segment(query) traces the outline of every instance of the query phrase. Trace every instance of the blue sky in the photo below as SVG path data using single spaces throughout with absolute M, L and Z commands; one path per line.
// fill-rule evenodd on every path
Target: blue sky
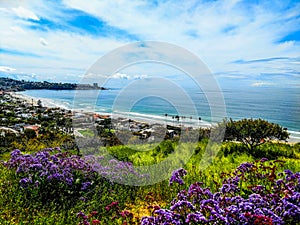
M 114 1 L 108 0 L 97 1 L 67 0 L 44 1 L 40 0 L 31 1 L 27 0 L 1 0 L 0 5 L 1 26 L 0 45 L 0 75 L 25 79 L 64 81 L 78 81 L 89 67 L 103 55 L 119 47 L 132 42 L 151 40 L 168 42 L 185 48 L 196 54 L 210 69 L 221 84 L 243 84 L 256 87 L 265 86 L 300 86 L 300 1 L 254 1 L 228 0 L 216 1 L 188 0 L 184 1 L 174 0 L 153 1 L 118 0 Z M 154 71 L 145 71 L 141 68 L 140 72 L 127 70 L 128 73 L 115 75 L 114 79 L 142 78 Z

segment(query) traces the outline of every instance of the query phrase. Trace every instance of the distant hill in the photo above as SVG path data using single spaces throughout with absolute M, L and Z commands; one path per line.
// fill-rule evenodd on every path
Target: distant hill
M 99 87 L 97 83 L 92 84 L 94 85 L 89 84 L 85 84 L 65 83 L 59 83 L 43 81 L 44 82 L 32 81 L 19 80 L 8 78 L 6 78 L 0 77 L 0 90 L 7 91 L 21 91 L 37 89 L 59 90 L 107 90 L 107 88 L 101 87 Z

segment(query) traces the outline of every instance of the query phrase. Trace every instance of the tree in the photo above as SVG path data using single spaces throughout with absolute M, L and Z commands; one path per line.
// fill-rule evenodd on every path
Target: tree
M 25 129 L 24 132 L 25 136 L 29 139 L 35 138 L 37 136 L 35 131 L 31 129 Z
M 38 107 L 41 108 L 42 106 L 42 101 L 39 99 L 37 102 Z
M 247 148 L 251 151 L 258 146 L 272 140 L 286 140 L 289 136 L 288 131 L 287 133 L 286 128 L 282 128 L 280 125 L 268 122 L 268 121 L 260 119 L 243 119 L 238 121 L 234 121 L 231 119 L 226 123 L 225 140 L 234 140 L 242 142 Z
M 179 124 L 179 120 L 181 118 L 177 115 L 176 114 L 175 118 Z

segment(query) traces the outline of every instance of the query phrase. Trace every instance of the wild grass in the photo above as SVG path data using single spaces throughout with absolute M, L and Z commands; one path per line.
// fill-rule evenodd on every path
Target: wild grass
M 171 157 L 170 163 L 182 160 L 187 162 L 178 163 L 189 173 L 184 180 L 184 185 L 169 185 L 169 179 L 151 185 L 143 186 L 131 186 L 114 183 L 96 173 L 92 188 L 87 191 L 77 191 L 71 198 L 67 198 L 66 186 L 52 186 L 53 193 L 45 187 L 39 189 L 31 188 L 22 188 L 20 181 L 22 174 L 18 174 L 15 168 L 8 168 L 5 163 L 10 159 L 10 154 L 1 155 L 3 161 L 0 164 L 0 224 L 77 224 L 84 221 L 81 215 L 77 216 L 79 211 L 90 217 L 85 220 L 93 224 L 112 224 L 139 224 L 142 217 L 151 215 L 154 206 L 168 208 L 180 190 L 187 189 L 192 184 L 199 181 L 203 182 L 203 187 L 209 187 L 212 192 L 218 191 L 222 184 L 222 174 L 230 173 L 242 163 L 251 162 L 264 157 L 282 160 L 284 164 L 283 168 L 296 172 L 300 172 L 299 144 L 293 145 L 277 143 L 271 143 L 260 146 L 256 151 L 250 152 L 238 143 L 226 142 L 219 146 L 212 146 L 211 155 L 204 155 L 208 141 L 204 139 L 195 145 L 188 143 L 180 144 L 170 141 L 165 141 L 156 146 L 148 144 L 131 146 L 116 146 L 103 149 L 99 152 L 111 155 L 120 161 L 129 162 L 134 166 L 147 166 L 162 162 Z M 43 202 L 41 198 L 46 191 L 50 193 L 47 203 Z M 191 157 L 186 160 L 184 153 L 188 153 L 193 150 Z M 32 151 L 22 151 L 23 154 L 36 154 Z M 172 169 L 165 171 L 171 177 Z

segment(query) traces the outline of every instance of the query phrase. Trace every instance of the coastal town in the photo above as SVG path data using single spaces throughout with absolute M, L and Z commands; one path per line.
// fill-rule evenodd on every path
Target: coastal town
M 46 105 L 41 100 L 28 97 L 17 93 L 20 91 L 36 89 L 61 90 L 105 90 L 108 88 L 99 87 L 97 83 L 90 84 L 53 83 L 45 81 L 41 82 L 25 81 L 21 81 L 8 78 L 0 78 L 0 137 L 2 141 L 1 148 L 7 148 L 21 136 L 31 139 L 44 136 L 43 139 L 49 134 L 56 136 L 66 136 L 68 141 L 67 147 L 75 148 L 75 139 L 87 137 L 99 137 L 104 146 L 108 146 L 131 143 L 150 142 L 160 141 L 163 139 L 172 139 L 178 137 L 181 132 L 181 125 L 177 124 L 178 126 L 168 124 L 152 123 L 134 120 L 132 118 L 116 117 L 109 115 L 103 115 L 93 112 L 88 112 L 78 111 Z M 173 120 L 179 120 L 179 117 L 173 116 Z
M 66 88 L 74 88 L 79 85 L 64 84 L 60 84 L 45 82 L 29 82 L 19 81 L 7 78 L 0 78 L 0 150 L 5 151 L 9 148 L 15 148 L 24 143 L 34 140 L 39 140 L 46 143 L 48 139 L 53 140 L 59 140 L 62 142 L 56 143 L 67 149 L 78 149 L 78 140 L 88 139 L 86 142 L 99 139 L 102 146 L 110 146 L 130 144 L 157 143 L 169 139 L 176 141 L 180 138 L 182 131 L 189 132 L 189 136 L 199 136 L 199 140 L 203 137 L 209 137 L 210 133 L 210 126 L 204 125 L 200 126 L 201 119 L 199 116 L 199 122 L 197 125 L 189 123 L 183 123 L 183 121 L 192 121 L 191 117 L 165 114 L 165 121 L 150 121 L 117 115 L 111 114 L 102 114 L 80 110 L 75 110 L 49 105 L 42 100 L 30 97 L 17 92 L 26 88 L 38 89 L 47 86 L 49 89 L 62 87 L 62 91 Z M 98 89 L 98 83 L 91 85 L 80 86 L 87 89 L 91 88 Z M 292 137 L 288 140 L 294 143 L 298 141 Z
M 12 146 L 12 143 L 22 139 L 23 136 L 26 140 L 39 138 L 45 140 L 49 135 L 58 139 L 62 138 L 68 142 L 66 148 L 76 148 L 76 138 L 99 138 L 104 146 L 109 146 L 133 143 L 148 143 L 160 141 L 164 139 L 175 139 L 179 137 L 181 132 L 181 125 L 174 126 L 169 124 L 154 123 L 150 123 L 122 117 L 113 117 L 110 115 L 103 115 L 93 112 L 76 111 L 59 107 L 45 107 L 41 99 L 34 99 L 14 92 L 0 91 L 0 131 L 1 147 L 3 151 L 8 147 Z M 192 127 L 187 127 L 184 129 L 192 129 Z M 61 145 L 65 146 L 65 142 Z
M 21 81 L 8 78 L 0 78 L 0 134 L 2 141 L 1 147 L 7 147 L 21 136 L 32 139 L 50 134 L 68 136 L 67 140 L 73 142 L 66 145 L 74 148 L 76 138 L 92 137 L 96 137 L 100 139 L 104 146 L 109 146 L 133 143 L 145 143 L 158 142 L 165 139 L 178 139 L 181 133 L 182 127 L 186 130 L 194 130 L 189 126 L 184 127 L 179 121 L 181 117 L 177 115 L 171 115 L 165 114 L 165 117 L 172 118 L 172 122 L 147 122 L 121 116 L 103 115 L 93 112 L 88 112 L 80 110 L 74 110 L 46 105 L 40 99 L 36 99 L 17 93 L 20 91 L 36 89 L 61 90 L 107 90 L 107 88 L 99 87 L 97 83 L 90 84 L 53 83 L 45 81 L 41 82 L 25 81 Z

